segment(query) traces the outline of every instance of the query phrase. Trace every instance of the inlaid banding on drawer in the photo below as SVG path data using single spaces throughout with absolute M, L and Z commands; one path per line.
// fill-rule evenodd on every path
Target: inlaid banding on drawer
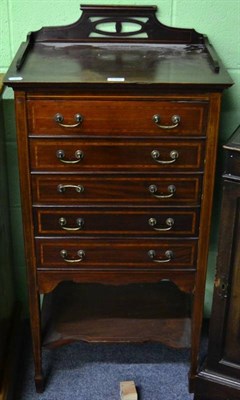
M 154 141 L 139 140 L 117 141 L 97 141 L 89 140 L 88 142 L 79 140 L 74 141 L 66 140 L 43 140 L 32 139 L 30 142 L 30 150 L 31 166 L 32 170 L 41 171 L 76 171 L 142 171 L 143 169 L 147 171 L 157 171 L 176 170 L 180 171 L 193 170 L 203 170 L 203 165 L 205 144 L 204 141 L 184 141 L 161 143 Z
M 112 100 L 108 98 L 103 98 L 99 100 L 88 99 L 76 100 L 70 99 L 28 100 L 28 121 L 30 134 L 51 135 L 89 135 L 114 136 L 135 134 L 138 136 L 144 135 L 175 136 L 181 135 L 194 136 L 204 136 L 206 132 L 208 102 L 194 102 L 183 100 L 162 101 L 157 99 L 148 99 L 130 100 L 123 97 L 119 100 Z M 180 116 L 180 121 L 176 124 L 173 122 L 176 116 Z M 76 123 L 78 114 L 81 116 L 81 121 Z M 61 115 L 61 121 L 57 116 Z M 62 126 L 63 122 L 66 127 Z
M 122 235 L 167 236 L 181 235 L 182 236 L 196 236 L 198 233 L 199 210 L 191 210 L 187 209 L 175 210 L 170 209 L 166 210 L 159 209 L 149 210 L 131 210 L 123 209 L 95 210 L 75 207 L 77 208 L 66 208 L 56 209 L 46 208 L 34 208 L 34 214 L 36 235 L 59 235 L 63 236 L 76 235 L 84 236 L 91 235 Z
M 100 269 L 132 268 L 157 269 L 194 269 L 194 264 L 196 257 L 196 250 L 197 240 L 168 240 L 170 241 L 146 239 L 110 240 L 106 241 L 96 240 L 92 241 L 87 239 L 75 240 L 36 239 L 36 247 L 38 263 L 38 268 L 56 269 L 57 268 Z
M 78 176 L 60 175 L 42 175 L 34 174 L 32 177 L 33 201 L 35 205 L 39 204 L 74 205 L 114 205 L 119 204 L 150 205 L 160 205 L 181 204 L 196 205 L 200 202 L 202 177 L 199 175 L 162 177 L 158 175 L 144 176 L 115 176 L 99 175 L 95 176 L 89 175 Z

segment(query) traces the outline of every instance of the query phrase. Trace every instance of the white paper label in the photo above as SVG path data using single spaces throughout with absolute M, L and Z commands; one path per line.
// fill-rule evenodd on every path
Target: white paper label
M 8 80 L 11 81 L 19 81 L 23 80 L 23 77 L 19 76 L 17 77 L 9 77 Z
M 125 78 L 123 77 L 109 77 L 108 76 L 107 81 L 112 82 L 124 82 L 125 80 Z

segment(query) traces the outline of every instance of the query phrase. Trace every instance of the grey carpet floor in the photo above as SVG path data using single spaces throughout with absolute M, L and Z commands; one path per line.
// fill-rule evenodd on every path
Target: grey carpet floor
M 23 347 L 23 353 L 14 400 L 119 400 L 119 381 L 134 380 L 138 390 L 139 400 L 190 400 L 194 397 L 188 393 L 189 350 L 177 350 L 168 348 L 160 344 L 119 344 L 115 345 L 109 344 L 98 344 L 76 343 L 53 350 L 44 350 L 43 359 L 44 370 L 47 378 L 44 394 L 36 394 L 33 379 L 33 365 L 31 356 L 30 339 Z

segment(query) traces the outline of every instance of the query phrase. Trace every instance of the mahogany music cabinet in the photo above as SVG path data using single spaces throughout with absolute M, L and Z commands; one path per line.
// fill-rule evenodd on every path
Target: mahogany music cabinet
M 206 37 L 192 29 L 180 29 L 163 26 L 156 18 L 156 7 L 113 6 L 82 6 L 82 17 L 75 23 L 68 26 L 43 28 L 30 34 L 26 42 L 22 44 L 7 74 L 5 83 L 14 89 L 15 96 L 22 206 L 27 266 L 36 387 L 38 391 L 44 390 L 41 356 L 42 345 L 53 347 L 77 340 L 113 342 L 131 342 L 160 341 L 174 347 L 191 347 L 191 380 L 196 375 L 205 283 L 221 96 L 223 89 L 233 85 L 231 80 Z M 40 294 L 44 294 L 42 308 L 39 301 Z

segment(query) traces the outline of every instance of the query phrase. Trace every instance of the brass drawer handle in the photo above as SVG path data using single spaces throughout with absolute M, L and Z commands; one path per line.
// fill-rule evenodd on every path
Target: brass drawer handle
M 74 128 L 78 126 L 83 122 L 83 118 L 81 114 L 75 114 L 74 116 L 74 120 L 77 122 L 74 124 L 65 124 L 63 123 L 64 119 L 64 116 L 62 114 L 58 113 L 54 115 L 54 121 L 58 123 L 61 127 L 68 128 Z
M 169 227 L 163 228 L 156 228 L 155 225 L 157 224 L 157 220 L 154 218 L 150 218 L 148 221 L 149 225 L 152 227 L 153 227 L 154 230 L 159 231 L 168 231 L 172 229 L 174 225 L 175 222 L 173 218 L 167 218 L 165 222 L 165 224 Z
M 173 115 L 171 118 L 172 125 L 161 125 L 160 122 L 161 118 L 160 115 L 156 114 L 152 117 L 154 123 L 160 128 L 163 129 L 172 129 L 176 128 L 179 124 L 181 119 L 179 115 Z
M 167 258 L 161 259 L 156 259 L 156 254 L 155 250 L 150 250 L 148 251 L 148 255 L 152 260 L 153 262 L 160 263 L 166 263 L 170 262 L 173 258 L 173 252 L 171 250 L 167 250 L 165 253 L 165 257 Z
M 58 221 L 62 229 L 68 231 L 77 231 L 82 229 L 84 225 L 84 219 L 82 218 L 77 218 L 76 221 L 76 227 L 68 227 L 66 226 L 67 222 L 66 218 L 62 217 L 60 217 Z
M 150 193 L 155 197 L 160 199 L 164 199 L 173 197 L 175 192 L 176 192 L 176 187 L 173 185 L 169 185 L 168 188 L 168 192 L 171 194 L 165 195 L 159 195 L 155 194 L 158 190 L 157 186 L 155 185 L 150 185 L 149 188 L 148 187 Z
M 73 188 L 75 189 L 77 193 L 82 193 L 84 191 L 84 187 L 81 185 L 77 185 L 67 184 L 63 185 L 65 184 L 59 184 L 57 188 L 57 190 L 59 193 L 63 193 L 65 192 L 67 188 Z
M 67 258 L 68 254 L 67 250 L 63 249 L 60 251 L 60 255 L 64 260 L 65 262 L 70 263 L 76 263 L 80 262 L 84 260 L 85 254 L 84 250 L 78 250 L 77 252 L 77 256 L 80 258 L 70 259 Z
M 83 159 L 84 155 L 84 153 L 80 150 L 76 150 L 74 155 L 76 159 L 74 160 L 65 160 L 65 154 L 64 150 L 60 150 L 62 149 L 58 150 L 57 149 L 56 156 L 62 163 L 69 164 L 74 164 L 78 163 Z
M 154 160 L 155 161 L 160 164 L 170 164 L 174 163 L 178 159 L 179 155 L 178 151 L 174 150 L 171 151 L 169 155 L 170 155 L 171 160 L 161 160 L 157 159 L 160 157 L 160 152 L 157 150 L 153 150 L 151 153 L 151 155 Z

